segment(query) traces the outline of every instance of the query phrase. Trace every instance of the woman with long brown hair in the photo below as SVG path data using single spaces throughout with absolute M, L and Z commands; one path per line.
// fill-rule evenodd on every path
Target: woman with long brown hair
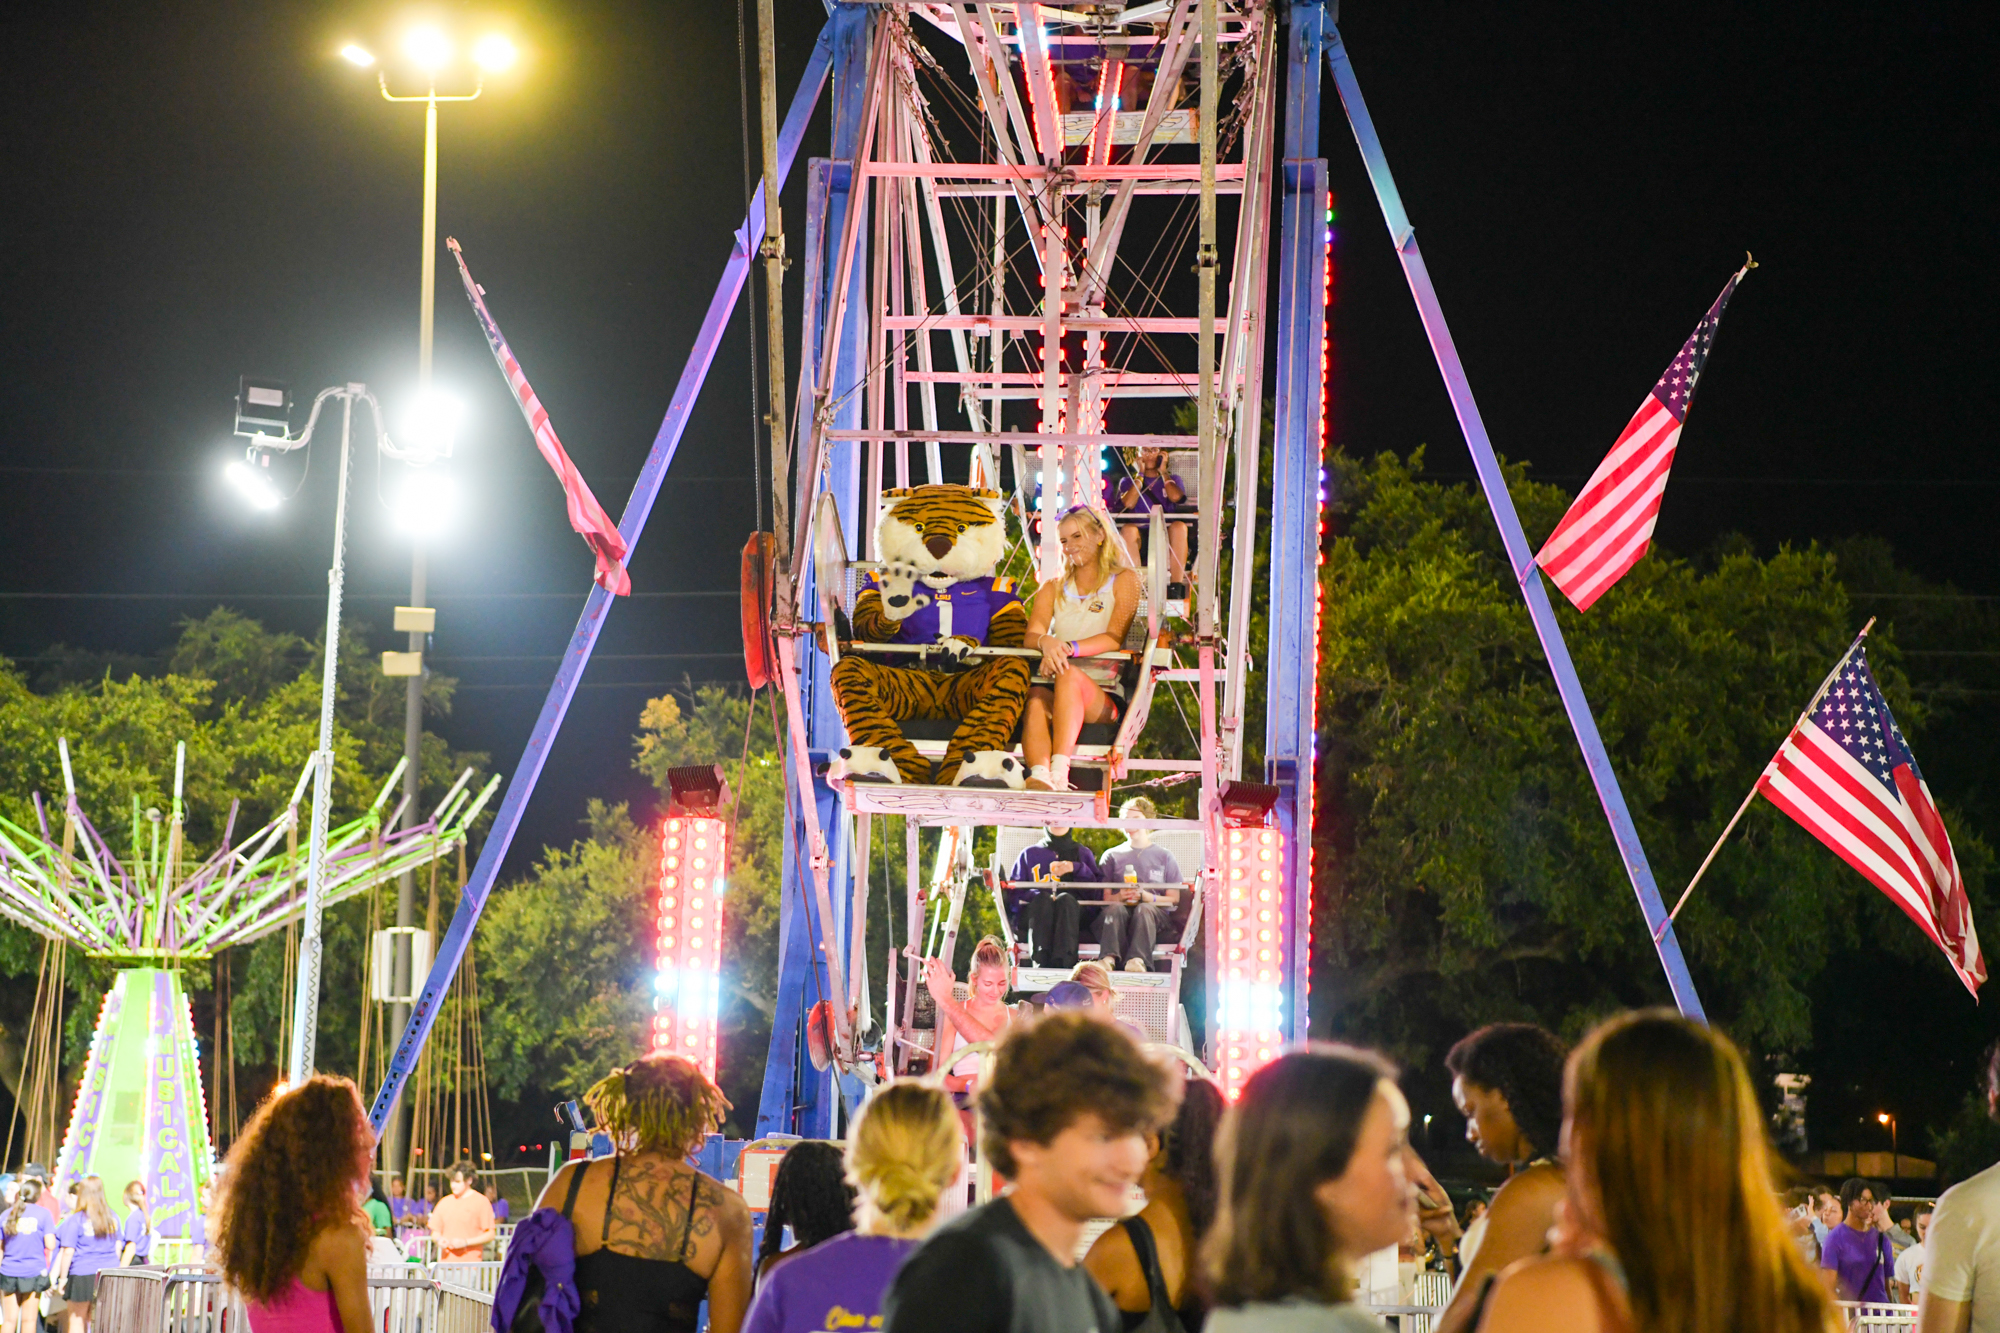
M 708 1301 L 710 1333 L 739 1333 L 752 1291 L 751 1218 L 742 1196 L 691 1167 L 686 1160 L 718 1124 L 731 1104 L 690 1059 L 657 1052 L 613 1071 L 587 1092 L 583 1100 L 614 1144 L 613 1156 L 564 1166 L 550 1181 L 536 1206 L 558 1209 L 575 1227 L 576 1287 L 582 1302 L 575 1333 L 695 1333 L 701 1302 Z
M 93 1303 L 98 1273 L 117 1264 L 118 1221 L 106 1202 L 102 1178 L 92 1175 L 73 1182 L 77 1206 L 59 1226 L 56 1235 L 59 1247 L 52 1284 L 63 1293 L 67 1305 L 67 1326 L 70 1333 L 84 1333 Z
M 270 1097 L 257 1109 L 227 1156 L 210 1245 L 223 1277 L 246 1301 L 252 1333 L 368 1333 L 372 1322 L 366 1286 L 366 1219 L 358 1209 L 368 1178 L 375 1141 L 354 1083 L 343 1077 L 319 1075 Z
M 1339 1045 L 1314 1044 L 1288 1053 L 1256 1070 L 1222 1120 L 1215 1151 L 1218 1185 L 1217 1213 L 1200 1252 L 1213 1307 L 1204 1333 L 1380 1333 L 1381 1322 L 1352 1303 L 1355 1262 L 1408 1236 L 1415 1217 L 1415 1191 L 1407 1174 L 1409 1109 L 1394 1080 L 1395 1069 L 1375 1053 Z
M 1555 1252 L 1513 1265 L 1494 1286 L 1480 1327 L 1483 1333 L 1629 1333 L 1734 1333 L 1833 1333 L 1841 1326 L 1826 1292 L 1792 1241 L 1779 1207 L 1761 1109 L 1739 1052 L 1722 1034 L 1663 1009 L 1613 1017 L 1593 1031 L 1570 1057 L 1565 1080 L 1566 1195 L 1559 1213 Z

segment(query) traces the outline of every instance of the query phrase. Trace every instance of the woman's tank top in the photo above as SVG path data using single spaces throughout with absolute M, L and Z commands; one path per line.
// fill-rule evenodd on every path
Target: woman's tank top
M 307 1287 L 295 1276 L 291 1285 L 269 1304 L 247 1303 L 246 1308 L 252 1333 L 342 1333 L 342 1325 L 332 1290 L 317 1292 Z
M 979 1056 L 968 1056 L 957 1060 L 946 1070 L 950 1075 L 969 1076 L 978 1074 Z M 954 1026 L 952 1034 L 953 1042 L 951 1049 L 957 1049 L 971 1044 L 961 1032 Z M 1000 1031 L 1004 1032 L 1011 1023 L 1013 1014 L 1011 1009 L 1005 1009 L 1007 1022 L 1002 1024 Z M 948 1049 L 946 1056 L 951 1055 Z
M 621 1160 L 615 1155 L 602 1230 L 607 1246 L 577 1259 L 575 1274 L 582 1307 L 575 1324 L 576 1333 L 696 1333 L 700 1306 L 707 1293 L 708 1281 L 686 1266 L 697 1201 L 698 1175 L 691 1171 L 686 1225 L 676 1251 L 682 1258 L 670 1261 L 620 1254 L 608 1248 L 609 1231 Z M 579 1181 L 587 1165 L 576 1173 Z
M 1077 593 L 1073 575 L 1066 576 L 1058 588 L 1048 633 L 1059 639 L 1072 642 L 1109 632 L 1115 607 L 1116 570 L 1099 588 L 1087 593 Z M 1081 657 L 1074 662 L 1091 680 L 1110 693 L 1122 695 L 1123 689 L 1118 672 L 1118 664 Z

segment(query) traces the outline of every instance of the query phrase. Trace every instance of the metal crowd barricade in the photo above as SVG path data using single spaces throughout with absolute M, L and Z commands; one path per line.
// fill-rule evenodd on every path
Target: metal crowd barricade
M 1914 1333 L 1918 1307 L 1913 1304 L 1906 1304 L 1842 1301 L 1837 1303 L 1849 1329 L 1859 1333 Z
M 213 1272 L 190 1266 L 140 1266 L 106 1270 L 100 1275 L 93 1324 L 96 1333 L 249 1333 L 249 1320 L 242 1299 Z M 372 1265 L 367 1279 L 373 1327 L 376 1333 L 481 1333 L 488 1325 L 500 1263 L 440 1265 Z

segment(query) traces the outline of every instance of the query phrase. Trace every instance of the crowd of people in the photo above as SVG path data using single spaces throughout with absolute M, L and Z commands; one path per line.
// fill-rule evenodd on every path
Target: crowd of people
M 2000 1326 L 2000 1165 L 1906 1212 L 1873 1180 L 1781 1199 L 1763 1115 L 1741 1055 L 1723 1034 L 1664 1010 L 1625 1014 L 1603 1022 L 1572 1050 L 1539 1028 L 1500 1023 L 1469 1034 L 1444 1059 L 1474 1147 L 1511 1169 L 1505 1186 L 1459 1211 L 1414 1150 L 1398 1069 L 1374 1051 L 1317 1042 L 1293 1049 L 1253 1073 L 1232 1105 L 1205 1079 L 1156 1058 L 1114 1020 L 1060 1008 L 999 1026 L 983 1082 L 954 1089 L 931 1077 L 890 1080 L 857 1111 L 844 1144 L 801 1142 L 783 1157 L 758 1239 L 749 1203 L 689 1161 L 730 1105 L 693 1062 L 659 1053 L 612 1072 L 585 1097 L 614 1152 L 558 1171 L 518 1235 L 494 1303 L 498 1330 L 534 1305 L 542 1327 L 574 1333 L 694 1333 L 704 1315 L 713 1333 L 820 1333 L 830 1329 L 984 1333 L 1357 1333 L 1378 1328 L 1367 1271 L 1428 1261 L 1455 1272 L 1458 1288 L 1434 1326 L 1444 1333 L 1599 1333 L 1833 1333 L 1848 1326 L 1838 1303 L 1918 1299 L 1920 1333 L 1971 1333 Z M 353 1084 L 321 1076 L 266 1101 L 231 1151 L 212 1221 L 217 1265 L 248 1301 L 253 1333 L 364 1333 L 366 1242 L 399 1195 L 372 1199 L 372 1140 Z M 41 1205 L 43 1180 L 30 1175 L 13 1194 L 0 1227 L 0 1301 L 10 1333 L 34 1281 L 17 1260 L 39 1248 L 88 1314 L 89 1280 L 135 1235 L 106 1208 L 101 1181 L 84 1180 L 61 1221 Z M 969 1094 L 998 1191 L 990 1203 L 969 1206 L 964 1101 Z M 468 1207 L 469 1170 L 431 1213 Z M 2000 1045 L 1987 1064 L 1990 1103 L 2000 1117 Z

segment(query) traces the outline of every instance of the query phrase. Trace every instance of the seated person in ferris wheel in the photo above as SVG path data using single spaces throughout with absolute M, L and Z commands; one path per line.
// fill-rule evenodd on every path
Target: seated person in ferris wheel
M 1063 555 L 1063 574 L 1038 588 L 1030 608 L 1025 645 L 1042 653 L 1039 672 L 1049 683 L 1031 685 L 1022 721 L 1022 749 L 1031 772 L 1024 785 L 1031 790 L 1068 791 L 1069 765 L 1083 725 L 1117 719 L 1123 689 L 1117 662 L 1092 662 L 1100 654 L 1120 651 L 1139 602 L 1139 580 L 1105 511 L 1078 504 L 1064 513 L 1057 528 Z
M 1165 449 L 1147 445 L 1129 453 L 1130 461 L 1106 478 L 1104 489 L 1106 505 L 1115 514 L 1148 515 L 1156 508 L 1166 513 L 1184 513 L 1190 509 L 1183 480 L 1169 469 Z M 1185 597 L 1190 526 L 1188 522 L 1169 522 L 1165 525 L 1170 556 L 1169 573 L 1170 593 L 1177 584 Z M 1140 567 L 1140 544 L 1145 524 L 1117 524 L 1132 566 Z

